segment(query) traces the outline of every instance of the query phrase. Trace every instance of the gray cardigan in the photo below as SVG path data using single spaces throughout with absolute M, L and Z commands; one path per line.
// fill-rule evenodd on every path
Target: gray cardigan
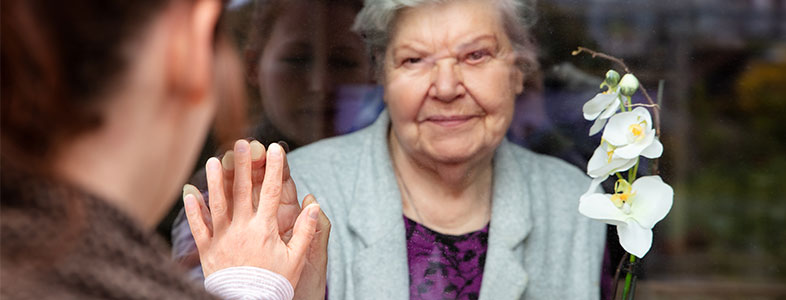
M 494 155 L 492 210 L 487 254 L 479 299 L 599 299 L 601 266 L 605 236 L 605 225 L 579 215 L 578 198 L 588 188 L 589 180 L 580 170 L 558 159 L 533 153 L 504 139 Z M 321 141 L 294 151 L 288 156 L 300 199 L 308 193 L 313 193 L 332 222 L 329 246 L 328 279 L 329 298 L 334 299 L 409 299 L 409 276 L 405 233 L 400 196 L 388 151 L 387 136 L 390 121 L 388 111 L 384 111 L 370 127 L 351 134 Z

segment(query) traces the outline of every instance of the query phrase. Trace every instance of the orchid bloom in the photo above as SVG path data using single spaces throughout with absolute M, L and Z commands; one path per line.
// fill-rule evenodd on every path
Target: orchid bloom
M 671 208 L 673 201 L 673 189 L 658 176 L 646 176 L 638 179 L 632 185 L 622 178 L 616 182 L 614 194 L 588 193 L 580 197 L 579 212 L 588 217 L 616 226 L 621 246 L 629 253 L 641 258 L 650 250 L 653 236 L 652 229 L 656 223 L 665 218 Z M 589 191 L 594 191 L 600 182 L 594 181 Z
M 603 181 L 611 174 L 628 170 L 634 166 L 638 159 L 639 158 L 627 159 L 614 155 L 616 147 L 603 140 L 600 145 L 596 149 L 588 162 L 587 173 L 590 177 Z
M 583 115 L 586 120 L 595 120 L 590 129 L 589 136 L 593 135 L 601 131 L 601 130 L 609 118 L 615 114 L 623 102 L 620 95 L 617 84 L 620 79 L 619 75 L 615 70 L 611 70 L 606 73 L 606 78 L 601 85 L 601 88 L 607 86 L 606 90 L 598 94 L 583 105 Z
M 601 145 L 595 151 L 588 163 L 587 172 L 593 178 L 605 178 L 612 173 L 624 171 L 635 165 L 640 155 L 651 159 L 660 157 L 663 151 L 663 146 L 655 136 L 649 111 L 643 107 L 638 107 L 631 111 L 619 113 L 611 117 L 603 133 Z

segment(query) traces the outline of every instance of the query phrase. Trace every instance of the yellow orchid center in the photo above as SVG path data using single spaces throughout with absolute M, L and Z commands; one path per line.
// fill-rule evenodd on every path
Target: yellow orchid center
M 613 196 L 612 194 L 611 200 L 614 204 L 616 207 L 621 208 L 624 203 L 626 202 L 629 195 L 630 194 L 614 194 Z
M 643 127 L 639 124 L 633 124 L 629 126 L 629 130 L 632 132 L 635 137 L 639 137 L 643 132 L 644 131 Z
M 606 153 L 608 157 L 608 162 L 609 164 L 612 160 L 614 152 L 616 149 L 616 147 L 612 145 L 608 144 L 606 144 L 606 149 L 607 149 Z M 605 143 L 605 140 L 601 140 L 601 143 Z
M 633 193 L 631 184 L 627 182 L 627 181 L 623 179 L 619 179 L 615 184 L 615 191 L 613 195 L 612 195 L 610 199 L 614 204 L 617 208 L 623 208 L 624 204 L 628 204 L 629 207 L 632 196 L 636 193 Z

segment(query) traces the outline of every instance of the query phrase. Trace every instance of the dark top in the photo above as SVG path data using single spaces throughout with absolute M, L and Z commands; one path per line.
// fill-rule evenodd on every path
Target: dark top
M 410 299 L 414 300 L 449 299 L 478 299 L 480 292 L 481 283 L 488 245 L 488 236 L 489 228 L 488 224 L 480 230 L 457 236 L 438 233 L 404 216 L 406 232 L 408 260 L 410 279 Z

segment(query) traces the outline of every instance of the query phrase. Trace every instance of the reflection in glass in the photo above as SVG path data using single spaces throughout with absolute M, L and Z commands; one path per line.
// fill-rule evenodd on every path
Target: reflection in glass
M 337 134 L 336 115 L 339 111 L 340 96 L 351 96 L 351 98 L 343 97 L 344 101 L 362 100 L 364 95 L 374 89 L 365 85 L 371 82 L 371 70 L 362 41 L 358 35 L 350 30 L 355 16 L 362 6 L 361 1 L 270 0 L 258 2 L 254 10 L 246 51 L 248 79 L 260 102 L 260 114 L 257 119 L 258 124 L 253 133 L 263 139 L 281 139 L 296 147 Z

